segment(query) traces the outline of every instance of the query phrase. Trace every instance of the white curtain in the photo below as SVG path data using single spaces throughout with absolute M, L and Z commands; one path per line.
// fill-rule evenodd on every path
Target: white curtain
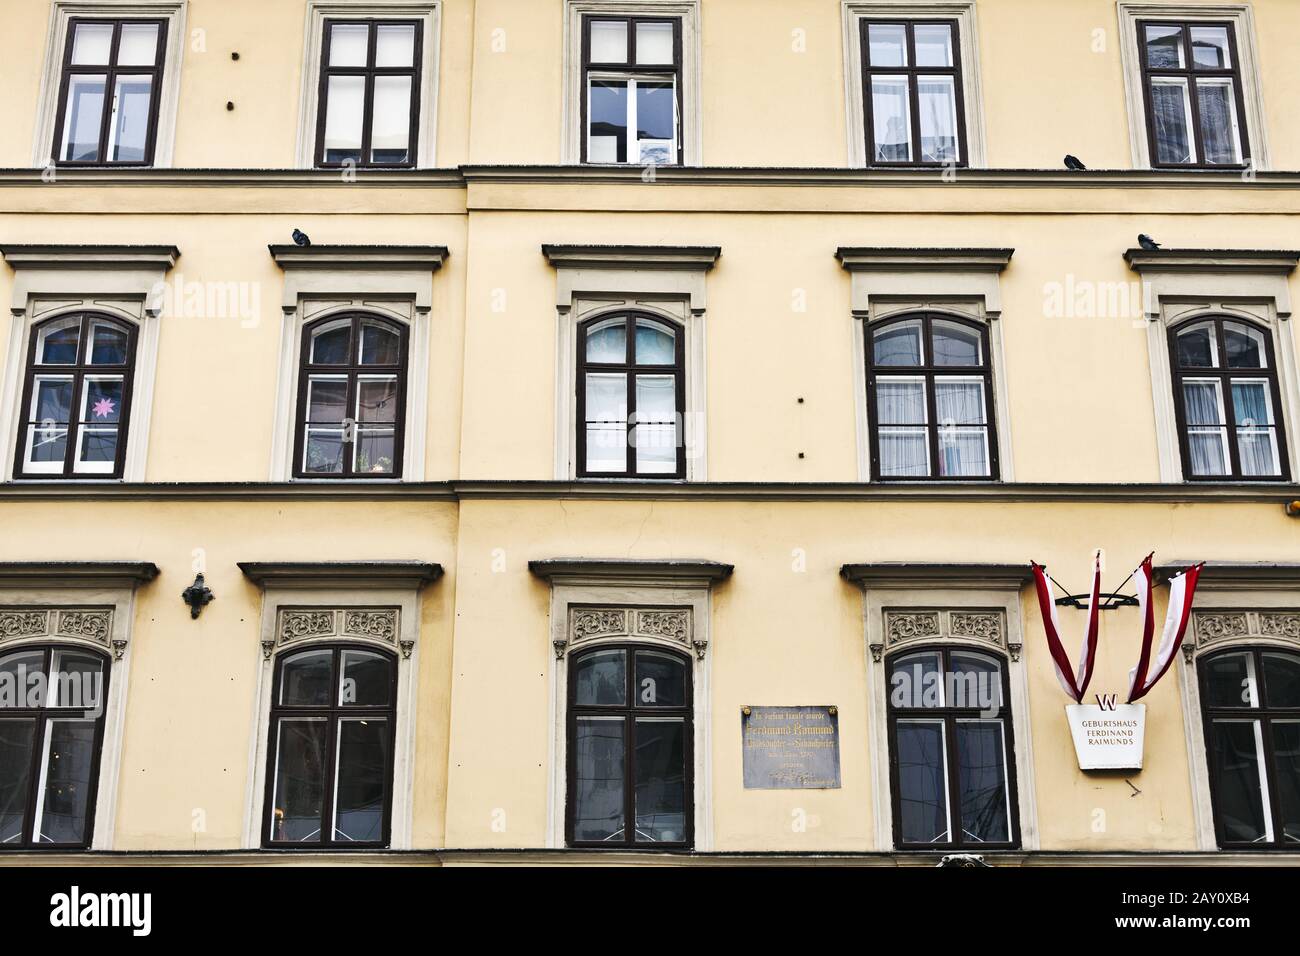
M 1189 457 L 1193 474 L 1199 476 L 1223 475 L 1227 473 L 1226 431 L 1222 426 L 1221 398 L 1218 381 L 1188 381 L 1183 383 L 1183 388 Z
M 1271 412 L 1266 383 L 1246 381 L 1232 383 L 1232 393 L 1237 432 L 1237 440 L 1241 471 L 1244 476 L 1263 476 L 1279 474 Z
M 961 476 L 982 477 L 990 474 L 986 423 L 986 414 L 983 381 L 979 379 L 961 379 L 951 380 L 937 379 L 935 389 L 941 474 L 945 476 Z

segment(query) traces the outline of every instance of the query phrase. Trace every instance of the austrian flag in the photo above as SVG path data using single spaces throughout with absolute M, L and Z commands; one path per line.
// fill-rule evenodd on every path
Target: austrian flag
M 1051 596 L 1045 567 L 1031 561 L 1040 609 L 1057 676 L 1066 692 L 1077 703 L 1081 703 L 1092 677 L 1096 654 L 1099 624 L 1101 569 L 1100 552 L 1096 552 L 1094 564 L 1094 575 L 1088 606 L 1088 614 L 1077 672 L 1073 669 L 1060 637 L 1056 606 Z
M 1152 644 L 1154 632 L 1154 608 L 1151 601 L 1153 578 L 1151 559 L 1149 554 L 1134 574 L 1141 616 L 1143 620 L 1143 634 L 1138 663 L 1130 672 L 1130 687 L 1128 702 L 1133 703 L 1147 694 L 1170 667 L 1183 641 L 1190 617 L 1193 598 L 1203 563 L 1185 569 L 1170 579 L 1168 609 L 1160 643 L 1152 660 Z

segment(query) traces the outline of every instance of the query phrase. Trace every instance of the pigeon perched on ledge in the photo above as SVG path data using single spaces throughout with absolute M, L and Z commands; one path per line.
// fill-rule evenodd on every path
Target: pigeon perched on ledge
M 1068 169 L 1075 170 L 1085 170 L 1087 167 L 1076 157 L 1070 154 L 1066 154 L 1064 158 L 1064 164 Z
M 308 235 L 295 227 L 292 232 L 292 239 L 297 246 L 303 247 L 307 247 L 311 245 L 311 241 Z
M 1160 244 L 1146 234 L 1139 234 L 1138 239 L 1139 244 L 1142 249 L 1150 251 L 1154 251 L 1161 248 Z

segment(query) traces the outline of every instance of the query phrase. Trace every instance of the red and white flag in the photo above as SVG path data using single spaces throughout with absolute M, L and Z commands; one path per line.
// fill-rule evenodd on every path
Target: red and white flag
M 1154 632 L 1154 610 L 1151 600 L 1153 576 L 1150 554 L 1134 574 L 1141 616 L 1143 620 L 1143 637 L 1137 666 L 1130 671 L 1130 689 L 1128 702 L 1133 703 L 1146 695 L 1169 669 L 1183 641 L 1190 617 L 1194 594 L 1203 563 L 1186 569 L 1170 579 L 1168 609 L 1160 643 L 1153 656 L 1152 647 Z
M 1096 654 L 1099 622 L 1101 574 L 1100 551 L 1095 554 L 1094 576 L 1088 607 L 1088 614 L 1077 672 L 1072 666 L 1060 638 L 1060 629 L 1055 605 L 1048 585 L 1046 568 L 1031 561 L 1041 614 L 1057 676 L 1063 688 L 1077 703 L 1081 703 L 1092 676 Z

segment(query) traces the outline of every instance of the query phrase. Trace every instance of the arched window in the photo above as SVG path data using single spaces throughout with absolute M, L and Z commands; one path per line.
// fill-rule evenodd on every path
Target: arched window
M 1289 473 L 1280 411 L 1281 400 L 1271 338 L 1266 330 L 1245 321 L 1223 317 L 1210 317 L 1183 323 L 1170 331 L 1174 395 L 1184 475 L 1188 479 L 1288 479 Z
M 384 847 L 389 842 L 397 671 L 395 656 L 361 646 L 318 645 L 280 657 L 276 665 L 270 720 L 269 759 L 264 840 L 266 846 L 321 847 Z
M 645 477 L 678 478 L 685 477 L 683 339 L 681 331 L 670 322 L 643 313 L 627 312 L 592 319 L 579 327 L 577 363 L 578 477 Z
M 646 645 L 605 646 L 571 656 L 569 668 L 567 843 L 571 846 L 597 847 L 680 848 L 693 845 L 692 664 L 687 656 Z
M 371 314 L 355 313 L 330 317 L 311 324 L 304 329 L 300 372 L 295 461 L 295 477 L 354 477 L 393 478 L 401 476 L 404 428 L 407 338 L 403 325 Z
M 109 669 L 106 657 L 83 648 L 57 645 L 25 647 L 0 655 L 0 849 L 64 849 L 89 847 L 92 838 Z
M 938 314 L 920 313 L 868 326 L 867 370 L 872 472 L 873 480 L 998 478 L 997 445 L 992 416 L 992 384 L 987 332 L 981 325 Z
M 895 845 L 900 848 L 1009 848 L 1019 844 L 1009 690 L 1005 667 L 1000 657 L 957 646 L 906 651 L 889 658 L 887 703 Z
M 98 313 L 81 312 L 59 316 L 33 326 L 22 406 L 24 413 L 19 433 L 14 477 L 71 478 L 88 477 L 121 478 L 125 454 L 136 337 L 133 325 Z
M 1198 664 L 1215 827 L 1219 845 L 1225 848 L 1300 849 L 1300 653 L 1259 646 L 1225 651 L 1201 659 Z

